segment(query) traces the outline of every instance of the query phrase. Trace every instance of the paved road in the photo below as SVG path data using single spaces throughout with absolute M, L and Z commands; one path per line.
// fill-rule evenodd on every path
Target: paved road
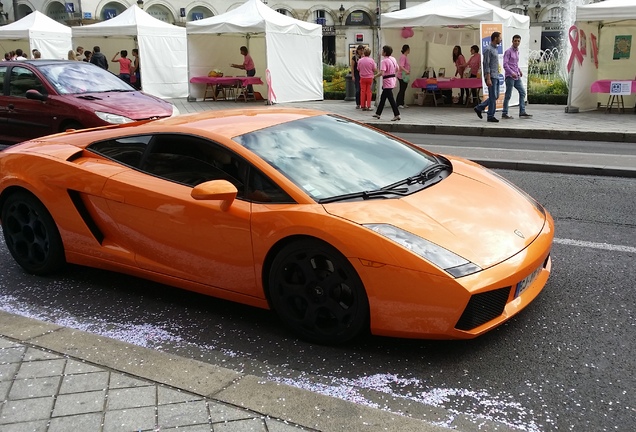
M 339 348 L 310 345 L 293 338 L 271 313 L 196 295 L 125 276 L 75 266 L 59 277 L 42 279 L 23 274 L 9 258 L 5 249 L 0 248 L 0 308 L 77 328 L 262 377 L 370 406 L 448 425 L 457 417 L 468 419 L 464 425 L 470 431 L 480 419 L 527 431 L 636 430 L 636 395 L 631 389 L 635 386 L 636 354 L 632 339 L 636 300 L 629 289 L 636 277 L 633 264 L 636 253 L 636 180 L 628 179 L 503 171 L 499 172 L 543 202 L 555 217 L 557 236 L 553 254 L 555 271 L 544 292 L 526 311 L 497 330 L 476 340 L 459 342 L 415 341 L 370 338 Z

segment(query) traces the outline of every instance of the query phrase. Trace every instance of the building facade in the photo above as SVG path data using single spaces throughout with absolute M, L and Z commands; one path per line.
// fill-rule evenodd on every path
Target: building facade
M 5 0 L 8 4 L 0 2 L 0 25 L 19 20 L 36 9 L 57 21 L 70 25 L 85 25 L 109 19 L 121 13 L 135 3 L 152 16 L 162 21 L 177 25 L 185 25 L 186 21 L 198 20 L 224 13 L 240 5 L 242 1 L 222 0 L 207 1 L 201 0 Z M 323 25 L 323 62 L 330 64 L 347 64 L 352 47 L 359 44 L 368 45 L 376 52 L 378 22 L 381 14 L 399 10 L 399 1 L 376 0 L 371 2 L 357 1 L 326 0 L 320 3 L 303 0 L 263 0 L 274 10 L 300 20 L 317 23 Z M 496 0 L 489 3 L 516 13 L 529 16 L 531 21 L 529 50 L 543 50 L 559 47 L 567 26 L 573 22 L 575 3 L 590 2 L 583 0 L 542 0 Z M 407 8 L 420 2 L 407 2 Z

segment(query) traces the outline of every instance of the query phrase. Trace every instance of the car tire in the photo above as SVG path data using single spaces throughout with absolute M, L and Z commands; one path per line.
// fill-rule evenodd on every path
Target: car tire
M 361 280 L 350 262 L 337 250 L 331 246 L 318 240 L 307 239 L 288 244 L 277 254 L 272 263 L 268 280 L 268 291 L 271 305 L 285 324 L 303 339 L 322 344 L 340 344 L 353 338 L 369 327 L 369 309 L 367 295 Z
M 7 198 L 2 208 L 2 229 L 6 245 L 16 262 L 27 272 L 36 275 L 45 275 L 60 270 L 65 264 L 65 255 L 63 245 L 59 231 L 52 217 L 46 208 L 36 197 L 24 191 L 14 193 Z

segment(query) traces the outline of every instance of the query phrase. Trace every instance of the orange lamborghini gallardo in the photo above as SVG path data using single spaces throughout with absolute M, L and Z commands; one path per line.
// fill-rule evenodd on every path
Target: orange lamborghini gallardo
M 274 310 L 291 331 L 308 340 L 323 343 L 342 343 L 365 331 L 378 335 L 412 338 L 473 338 L 496 327 L 526 307 L 543 290 L 551 270 L 550 252 L 554 234 L 553 219 L 540 204 L 500 176 L 468 160 L 430 153 L 402 140 L 337 115 L 298 109 L 250 109 L 199 113 L 155 121 L 64 133 L 26 142 L 0 152 L 0 215 L 5 244 L 18 264 L 35 275 L 51 274 L 68 262 L 121 272 L 217 297 Z

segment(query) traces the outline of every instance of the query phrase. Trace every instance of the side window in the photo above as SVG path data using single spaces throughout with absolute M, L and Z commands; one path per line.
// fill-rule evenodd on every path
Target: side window
M 6 66 L 0 66 L 0 95 L 4 95 L 4 82 L 6 74 L 7 68 Z
M 229 181 L 237 187 L 239 197 L 243 197 L 245 180 L 246 162 L 227 149 L 212 142 L 196 137 L 185 135 L 163 134 L 154 137 L 141 165 L 141 170 L 153 175 L 193 187 L 203 182 L 222 179 Z
M 256 169 L 252 168 L 250 171 L 249 180 L 246 190 L 245 198 L 251 201 L 261 203 L 294 203 L 295 201 L 284 191 L 279 187 L 270 179 Z
M 142 157 L 152 137 L 150 134 L 143 136 L 138 136 L 122 138 L 99 142 L 90 145 L 86 150 L 93 152 L 131 167 L 136 168 L 140 168 Z
M 9 80 L 9 92 L 10 96 L 26 98 L 26 91 L 32 89 L 44 93 L 45 91 L 41 81 L 31 70 L 23 67 L 13 67 L 11 70 Z

